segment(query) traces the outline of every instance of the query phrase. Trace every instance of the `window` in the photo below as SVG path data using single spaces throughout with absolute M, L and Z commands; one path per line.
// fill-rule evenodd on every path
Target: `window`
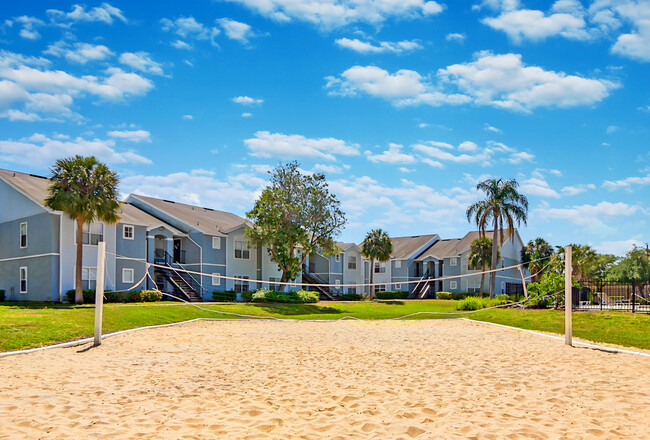
M 249 281 L 248 283 L 249 277 L 247 276 L 236 276 L 237 279 L 236 279 L 234 283 L 235 291 L 237 293 L 241 293 L 249 290 Z
M 214 286 L 218 286 L 221 284 L 221 280 L 219 272 L 214 274 L 212 274 L 211 281 L 212 285 Z
M 97 245 L 99 241 L 104 241 L 104 227 L 103 223 L 87 223 L 83 225 L 82 234 L 82 243 L 88 245 Z
M 20 293 L 27 293 L 28 287 L 28 271 L 27 267 L 20 267 L 19 272 L 20 270 Z
M 347 294 L 356 294 L 357 292 L 356 287 L 348 287 L 347 290 Z
M 506 284 L 507 283 L 503 282 L 501 284 L 501 293 L 503 294 L 507 292 L 505 292 L 506 290 Z
M 356 256 L 351 255 L 351 256 L 348 257 L 348 269 L 355 270 L 356 270 L 357 266 L 357 261 Z
M 457 289 L 457 281 L 450 281 L 450 290 Z
M 375 263 L 374 272 L 377 273 L 385 273 L 386 271 L 385 263 L 383 263 L 376 261 Z
M 250 250 L 247 243 L 243 241 L 235 241 L 235 243 L 234 258 L 239 259 L 250 259 Z
M 134 283 L 134 269 L 130 268 L 123 268 L 122 271 L 122 282 L 126 284 L 130 284 Z
M 394 262 L 394 266 L 396 269 L 401 268 L 401 260 L 397 260 Z
M 279 285 L 274 283 L 278 281 L 278 279 L 274 277 L 269 277 L 269 290 L 274 291 L 279 291 Z
M 20 248 L 26 248 L 27 246 L 27 222 L 24 222 L 20 224 Z
M 219 237 L 212 237 L 212 248 L 215 249 L 220 249 L 221 247 L 221 238 Z
M 401 284 L 395 284 L 394 287 L 395 290 L 400 290 L 401 288 Z
M 123 225 L 123 239 L 133 240 L 134 238 L 134 226 L 130 225 Z
M 335 285 L 337 285 L 337 286 L 341 284 L 340 280 L 338 279 L 335 280 Z
M 450 266 L 457 266 L 457 258 L 451 258 L 450 261 Z
M 375 288 L 375 290 L 376 292 L 381 291 L 386 291 L 386 286 L 384 285 L 377 285 Z
M 340 262 L 340 254 L 336 254 L 335 257 L 335 262 Z
M 468 292 L 472 293 L 476 293 L 480 291 L 480 281 L 478 282 L 472 282 L 468 283 Z
M 90 267 L 82 267 L 82 289 L 96 289 L 96 268 Z

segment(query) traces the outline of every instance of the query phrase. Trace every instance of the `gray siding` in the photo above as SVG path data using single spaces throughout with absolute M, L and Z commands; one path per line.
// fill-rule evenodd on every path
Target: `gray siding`
M 58 301 L 59 273 L 58 256 L 42 256 L 44 257 L 27 258 L 16 260 L 5 261 L 0 263 L 0 289 L 5 290 L 6 300 L 11 301 Z M 27 293 L 20 293 L 20 267 L 27 267 L 28 277 Z
M 408 281 L 409 271 L 409 266 L 407 260 L 400 260 L 400 268 L 396 267 L 396 261 L 393 260 L 390 262 L 391 266 L 391 281 L 393 282 L 404 283 Z M 401 290 L 405 291 L 409 290 L 409 284 L 402 284 L 398 287 L 394 284 L 386 287 L 389 290 Z
M 21 218 L 0 224 L 0 259 L 12 258 L 51 253 L 57 253 L 59 250 L 59 216 L 47 213 L 43 213 Z M 27 248 L 20 248 L 20 224 L 27 221 Z
M 146 265 L 142 262 L 117 257 L 115 265 L 115 290 L 141 290 L 147 288 L 147 280 L 138 285 L 137 283 L 144 277 Z M 147 258 L 147 234 L 146 227 L 142 226 L 134 226 L 134 236 L 132 240 L 123 238 L 123 228 L 124 224 L 120 223 L 117 225 L 116 238 L 116 253 L 121 256 L 146 260 Z M 123 268 L 130 268 L 134 270 L 133 283 L 123 283 Z

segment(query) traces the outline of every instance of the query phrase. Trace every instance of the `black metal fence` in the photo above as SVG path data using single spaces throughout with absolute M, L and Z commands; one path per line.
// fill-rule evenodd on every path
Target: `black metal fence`
M 627 311 L 635 313 L 650 313 L 650 282 L 646 281 L 642 282 L 625 282 L 594 280 L 579 280 L 581 288 L 574 288 L 573 297 L 574 307 L 579 310 L 616 310 Z

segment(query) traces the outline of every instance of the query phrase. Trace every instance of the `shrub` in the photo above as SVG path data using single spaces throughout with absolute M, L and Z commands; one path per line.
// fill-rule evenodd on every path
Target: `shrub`
M 125 292 L 126 300 L 126 302 L 143 302 L 145 297 L 143 291 L 132 291 L 130 292 Z
M 474 297 L 478 294 L 476 293 L 464 292 L 451 292 L 441 291 L 443 292 L 438 292 L 436 297 L 437 299 L 454 300 L 460 300 L 464 299 L 468 297 Z
M 404 299 L 408 298 L 409 294 L 409 292 L 403 291 L 379 291 L 377 292 L 376 293 L 376 298 L 379 299 Z
M 236 293 L 233 289 L 228 291 L 213 291 L 212 296 L 213 301 L 220 302 L 232 302 L 236 301 Z
M 451 300 L 453 296 L 453 295 L 451 292 L 441 291 L 436 294 L 437 299 L 446 300 Z
M 141 292 L 143 297 L 143 301 L 148 302 L 152 302 L 161 301 L 163 296 L 160 292 L 153 290 L 146 290 Z
M 110 291 L 105 291 L 104 296 L 104 302 L 109 303 L 113 303 L 122 302 L 123 300 L 121 293 Z
M 5 291 L 0 289 L 0 302 L 4 302 L 5 300 Z
M 347 293 L 349 294 L 343 294 L 336 297 L 336 299 L 343 301 L 358 301 L 363 300 L 363 295 L 359 294 Z
M 279 292 L 260 289 L 252 294 L 252 301 L 255 302 L 278 303 L 315 303 L 319 301 L 319 296 L 317 292 L 305 291 L 303 290 L 299 291 Z
M 83 289 L 83 299 L 85 304 L 95 304 L 95 289 Z M 75 304 L 75 289 L 70 289 L 66 293 L 67 302 L 71 304 Z
M 486 297 L 479 297 L 469 296 L 459 301 L 456 305 L 456 310 L 462 310 L 469 311 L 482 309 L 496 306 L 509 303 L 510 301 L 507 297 L 507 295 L 499 295 L 493 299 Z

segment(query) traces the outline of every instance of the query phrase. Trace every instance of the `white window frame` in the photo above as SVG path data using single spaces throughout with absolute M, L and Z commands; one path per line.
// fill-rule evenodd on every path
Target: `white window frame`
M 100 241 L 104 241 L 105 235 L 105 231 L 104 224 L 100 222 L 94 222 L 90 223 L 84 223 L 82 230 L 82 242 L 84 246 L 97 246 L 97 244 L 92 244 L 92 235 L 100 235 L 101 239 Z M 93 233 L 91 231 L 92 228 L 91 225 L 101 225 L 101 234 Z M 83 243 L 83 236 L 87 234 L 88 236 L 88 243 Z M 77 225 L 75 221 L 75 245 L 77 238 Z
M 386 291 L 386 285 L 380 284 L 375 286 L 375 292 L 384 291 Z
M 211 277 L 211 282 L 212 286 L 220 286 L 221 284 L 221 274 L 219 273 L 213 273 Z
M 341 284 L 340 280 L 338 279 L 335 280 L 335 285 L 337 285 L 337 286 Z
M 501 293 L 504 294 L 505 294 L 506 288 L 506 282 L 501 282 Z
M 237 293 L 242 293 L 251 289 L 250 288 L 249 276 L 239 275 L 235 275 L 236 280 L 234 280 L 234 288 Z M 238 291 L 238 287 L 240 288 Z M 246 288 L 243 287 L 246 286 Z
M 132 268 L 123 268 L 122 271 L 122 282 L 125 284 L 133 284 L 134 282 L 134 276 L 135 278 L 134 269 Z M 129 272 L 130 274 L 131 280 L 129 281 L 127 280 L 127 276 L 126 276 Z
M 233 258 L 239 260 L 250 260 L 250 247 L 249 247 L 247 242 L 243 241 L 235 241 L 234 252 Z M 240 253 L 240 257 L 237 257 L 237 252 L 239 251 Z M 244 255 L 248 255 L 245 258 Z
M 19 269 L 19 290 L 21 294 L 25 294 L 28 293 L 28 267 L 26 266 L 21 266 Z M 24 281 L 25 289 L 23 289 L 23 288 L 23 283 Z M 24 277 L 23 279 L 23 275 L 24 273 Z
M 89 283 L 87 289 L 94 289 L 91 285 L 91 281 L 97 281 L 97 268 L 95 267 L 86 266 L 82 267 L 82 288 L 84 288 L 85 287 L 83 285 L 85 281 Z M 95 278 L 91 278 L 91 274 L 93 273 L 94 270 L 94 274 Z M 86 273 L 88 278 L 84 278 L 84 273 Z M 74 279 L 76 284 L 76 274 L 75 274 L 73 279 Z M 75 270 L 73 267 L 73 271 Z
M 450 266 L 457 266 L 457 264 L 458 262 L 456 257 L 450 259 Z
M 280 290 L 278 284 L 275 284 L 279 281 L 281 281 L 278 278 L 274 277 L 270 277 L 268 278 L 269 284 L 269 290 L 273 291 L 277 291 Z
M 221 249 L 221 237 L 212 236 L 212 249 Z
M 394 265 L 396 269 L 402 268 L 401 267 L 401 260 L 395 260 Z
M 458 289 L 458 281 L 450 281 L 449 284 L 449 290 Z
M 347 290 L 347 294 L 356 294 L 357 292 L 356 287 L 348 287 Z
M 20 222 L 19 233 L 19 244 L 21 249 L 27 248 L 28 246 L 28 238 L 27 233 L 28 235 L 28 229 L 27 222 L 22 222 L 21 224 Z M 25 238 L 25 243 L 23 246 L 23 235 Z M 24 225 L 24 235 L 22 231 Z
M 396 290 L 400 290 L 401 288 L 401 284 L 394 284 L 394 289 Z
M 347 266 L 348 270 L 356 270 L 357 268 L 357 259 L 355 255 L 349 255 L 348 257 Z M 353 267 L 350 266 L 352 265 Z
M 384 262 L 375 261 L 374 273 L 386 273 L 386 266 Z
M 130 240 L 134 240 L 135 231 L 135 227 L 132 225 L 123 225 L 123 239 Z M 127 235 L 127 231 L 130 230 L 130 236 Z

